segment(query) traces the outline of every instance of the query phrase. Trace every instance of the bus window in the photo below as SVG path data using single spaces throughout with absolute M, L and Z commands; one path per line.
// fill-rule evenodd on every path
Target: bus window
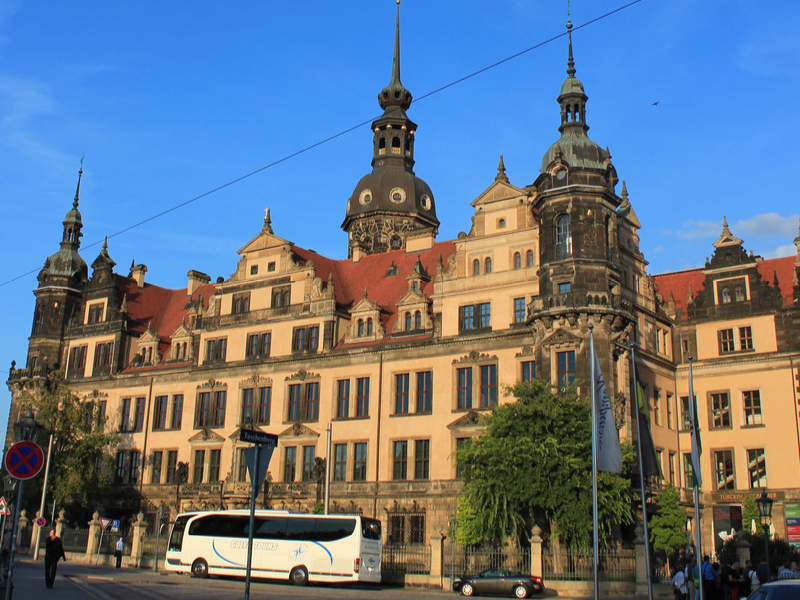
M 310 541 L 314 540 L 314 519 L 292 518 L 286 519 L 286 530 L 285 539 L 303 541 Z
M 378 520 L 362 517 L 361 521 L 362 523 L 362 535 L 364 538 L 376 540 L 381 540 L 381 522 Z
M 169 542 L 169 551 L 181 551 L 184 532 L 189 516 L 182 516 L 177 518 L 173 526 Z
M 282 518 L 256 518 L 254 537 L 261 539 L 272 539 L 276 540 L 281 539 L 286 539 L 286 520 Z
M 355 529 L 355 519 L 315 519 L 316 522 L 314 539 L 321 542 L 328 541 L 336 541 L 352 535 Z

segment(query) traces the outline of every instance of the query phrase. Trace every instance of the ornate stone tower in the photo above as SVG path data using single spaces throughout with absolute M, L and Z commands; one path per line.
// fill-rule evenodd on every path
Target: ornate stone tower
M 88 271 L 87 264 L 79 254 L 82 220 L 78 209 L 81 177 L 83 171 L 80 167 L 77 187 L 72 207 L 67 213 L 63 222 L 63 232 L 59 251 L 47 258 L 38 276 L 39 285 L 35 291 L 36 303 L 27 361 L 27 367 L 34 371 L 41 368 L 60 368 L 62 364 L 63 343 L 65 331 L 71 319 L 79 318 L 82 302 L 80 297 L 88 279 Z
M 439 221 L 436 216 L 434 198 L 429 186 L 414 174 L 414 143 L 417 126 L 405 113 L 412 101 L 412 95 L 400 82 L 399 29 L 399 0 L 398 1 L 392 76 L 391 81 L 378 95 L 379 104 L 384 111 L 383 115 L 372 123 L 373 139 L 372 172 L 360 180 L 348 201 L 346 215 L 342 227 L 348 233 L 348 256 L 352 258 L 356 254 L 371 254 L 404 248 L 409 235 L 430 232 L 434 237 L 438 230 Z

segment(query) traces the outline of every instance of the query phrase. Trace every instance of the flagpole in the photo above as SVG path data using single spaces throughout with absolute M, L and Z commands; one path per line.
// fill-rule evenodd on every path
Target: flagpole
M 700 520 L 698 479 L 694 472 L 694 464 L 693 466 L 693 486 L 695 521 L 696 537 L 695 547 L 698 564 L 698 569 L 700 576 L 700 594 L 699 599 L 704 600 L 703 581 L 703 555 L 701 549 L 701 529 Z M 696 430 L 696 423 L 697 417 L 695 409 L 693 386 L 692 355 L 688 356 L 689 375 L 688 379 L 689 393 L 689 401 L 691 409 L 692 419 L 692 434 L 694 437 Z
M 598 567 L 599 546 L 598 517 L 598 513 L 597 454 L 596 450 L 597 440 L 597 420 L 595 396 L 596 379 L 595 366 L 595 355 L 593 337 L 593 325 L 589 323 L 590 345 L 591 379 L 590 393 L 591 403 L 592 453 L 592 492 L 593 514 L 593 566 L 594 600 L 599 600 Z
M 634 419 L 636 423 L 640 488 L 644 538 L 645 546 L 646 579 L 648 594 L 648 600 L 653 600 L 651 578 L 651 566 L 646 506 L 643 463 L 642 438 L 642 433 L 640 428 L 638 398 L 637 383 L 635 360 L 635 341 L 631 339 L 630 344 L 631 367 L 634 413 Z

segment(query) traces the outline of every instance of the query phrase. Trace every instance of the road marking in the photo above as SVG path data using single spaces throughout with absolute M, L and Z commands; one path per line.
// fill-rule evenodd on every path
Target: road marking
M 66 579 L 73 585 L 81 590 L 87 595 L 97 600 L 118 600 L 118 599 L 97 589 L 94 589 L 86 583 L 79 580 L 79 579 L 72 576 L 67 576 Z M 102 579 L 98 577 L 97 579 Z

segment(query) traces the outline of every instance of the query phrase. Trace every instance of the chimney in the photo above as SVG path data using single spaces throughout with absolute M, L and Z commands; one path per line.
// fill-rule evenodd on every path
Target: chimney
M 210 281 L 210 276 L 204 273 L 194 270 L 190 270 L 187 274 L 188 278 L 187 295 L 191 297 L 194 293 L 201 285 L 208 284 Z
M 143 264 L 131 266 L 131 277 L 136 281 L 139 288 L 143 288 L 145 281 L 145 274 L 147 271 L 147 267 Z

